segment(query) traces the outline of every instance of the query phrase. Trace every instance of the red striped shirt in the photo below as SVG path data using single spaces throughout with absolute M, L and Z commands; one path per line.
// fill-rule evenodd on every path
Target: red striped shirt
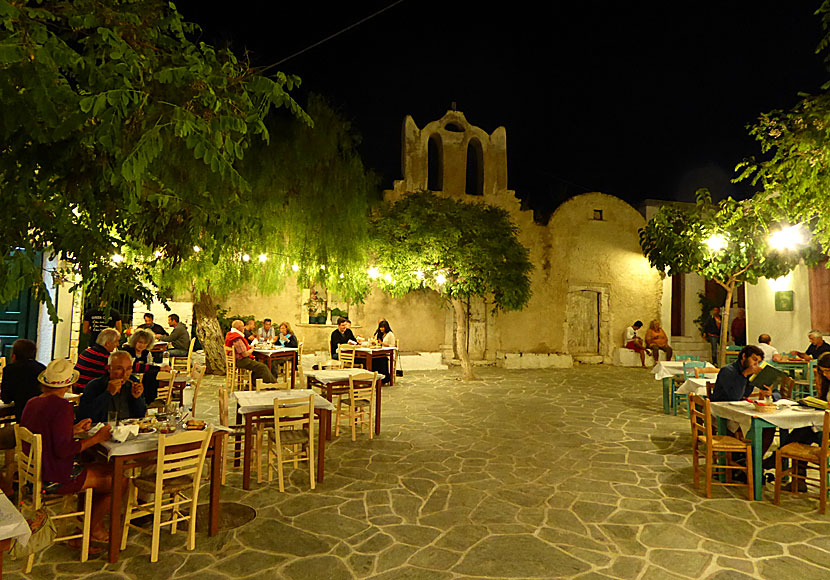
M 95 344 L 79 354 L 75 369 L 79 372 L 80 376 L 75 387 L 81 389 L 90 381 L 101 376 L 106 373 L 106 367 L 108 363 L 109 351 L 101 345 Z

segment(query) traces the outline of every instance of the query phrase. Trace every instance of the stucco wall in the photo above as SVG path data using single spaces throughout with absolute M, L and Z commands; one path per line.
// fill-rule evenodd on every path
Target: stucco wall
M 754 344 L 761 333 L 769 333 L 772 339 L 771 344 L 781 352 L 793 350 L 804 351 L 809 344 L 807 335 L 811 328 L 811 318 L 808 269 L 801 264 L 787 276 L 774 280 L 762 278 L 756 285 L 746 285 L 747 334 L 748 344 Z M 775 312 L 774 295 L 777 290 L 794 290 L 794 310 L 790 312 Z M 819 329 L 825 331 L 830 329 Z

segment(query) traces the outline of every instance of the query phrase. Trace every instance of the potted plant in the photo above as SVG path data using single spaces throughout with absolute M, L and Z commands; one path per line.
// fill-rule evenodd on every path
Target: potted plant
M 323 301 L 318 295 L 317 290 L 312 290 L 308 300 L 302 305 L 307 309 L 309 320 L 308 319 L 309 324 L 314 324 L 318 323 L 319 313 L 319 309 L 323 302 Z

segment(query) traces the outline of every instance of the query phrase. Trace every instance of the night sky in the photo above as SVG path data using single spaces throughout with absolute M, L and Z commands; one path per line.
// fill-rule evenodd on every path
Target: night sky
M 489 132 L 502 124 L 508 131 L 509 186 L 532 207 L 545 214 L 567 197 L 592 190 L 618 195 L 638 207 L 644 198 L 691 201 L 695 190 L 706 185 L 717 196 L 750 194 L 748 186 L 730 184 L 734 167 L 743 157 L 760 153 L 745 129 L 761 112 L 793 106 L 799 91 L 815 92 L 828 77 L 826 64 L 814 51 L 822 35 L 820 19 L 812 14 L 819 1 L 579 2 L 569 6 L 562 3 L 510 2 L 486 9 L 485 3 L 468 1 L 406 0 L 364 23 L 276 68 L 303 78 L 302 101 L 306 90 L 324 94 L 336 103 L 363 136 L 361 149 L 365 162 L 382 175 L 384 189 L 400 178 L 400 137 L 403 118 L 410 113 L 420 127 L 442 116 L 454 100 L 470 122 Z M 175 2 L 186 19 L 203 26 L 203 40 L 238 51 L 249 50 L 254 65 L 270 65 L 389 5 L 395 0 L 329 3 L 253 1 L 213 3 L 188 1 Z

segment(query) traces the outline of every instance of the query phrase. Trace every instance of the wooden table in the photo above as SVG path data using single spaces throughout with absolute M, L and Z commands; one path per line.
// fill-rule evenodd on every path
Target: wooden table
M 315 413 L 320 419 L 318 438 L 317 459 L 317 482 L 323 482 L 325 472 L 325 447 L 326 437 L 322 436 L 323 432 L 330 432 L 331 412 L 335 408 L 331 402 L 318 395 L 312 390 L 266 390 L 264 391 L 236 391 L 232 395 L 238 401 L 237 418 L 238 423 L 240 418 L 244 416 L 243 471 L 243 490 L 249 490 L 251 482 L 251 460 L 253 452 L 254 424 L 273 424 L 274 410 L 274 400 L 278 398 L 294 398 L 299 396 L 315 394 Z
M 27 544 L 31 535 L 31 531 L 28 523 L 22 515 L 5 495 L 0 494 L 0 514 L 2 514 L 0 526 L 0 578 L 2 578 L 3 557 L 3 553 L 11 549 L 11 543 L 13 539 L 19 540 L 23 545 Z
M 772 413 L 765 413 L 759 414 L 755 409 L 753 404 L 746 401 L 712 402 L 711 409 L 712 415 L 718 417 L 718 434 L 727 434 L 727 420 L 732 419 L 739 423 L 743 432 L 752 445 L 752 459 L 754 494 L 755 500 L 761 500 L 763 492 L 762 445 L 762 433 L 764 429 L 777 428 L 781 429 L 781 437 L 790 430 L 802 427 L 823 427 L 824 411 L 818 410 L 795 411 L 788 407 L 795 406 L 794 402 L 783 399 L 778 402 L 782 409 Z
M 395 375 L 393 365 L 394 359 L 397 354 L 397 347 L 391 347 L 371 348 L 369 347 L 355 347 L 355 360 L 365 360 L 365 370 L 372 371 L 372 363 L 373 359 L 385 358 L 388 359 L 389 381 L 390 386 L 394 384 Z
M 314 386 L 321 388 L 327 400 L 332 401 L 335 388 L 349 387 L 349 376 L 366 373 L 366 369 L 352 368 L 346 369 L 335 369 L 315 371 L 309 371 L 305 373 L 309 390 Z M 381 380 L 376 381 L 375 404 L 375 434 L 379 436 L 381 429 L 381 399 L 382 387 Z M 326 439 L 331 439 L 331 430 L 329 424 L 329 428 Z
M 296 380 L 296 372 L 298 365 L 298 348 L 280 347 L 273 349 L 267 349 L 255 348 L 253 353 L 256 360 L 267 365 L 270 371 L 274 361 L 287 361 L 291 363 L 291 388 L 294 389 Z
M 125 470 L 146 465 L 156 465 L 158 450 L 158 436 L 154 434 L 137 437 L 124 443 L 118 443 L 111 440 L 100 444 L 95 448 L 102 453 L 113 466 L 113 482 L 111 498 L 111 517 L 109 551 L 109 563 L 118 562 L 123 524 L 122 501 L 125 490 L 123 484 Z M 211 459 L 209 503 L 209 535 L 214 536 L 218 531 L 219 499 L 222 461 L 221 450 L 221 440 L 228 432 L 214 430 L 206 456 Z

